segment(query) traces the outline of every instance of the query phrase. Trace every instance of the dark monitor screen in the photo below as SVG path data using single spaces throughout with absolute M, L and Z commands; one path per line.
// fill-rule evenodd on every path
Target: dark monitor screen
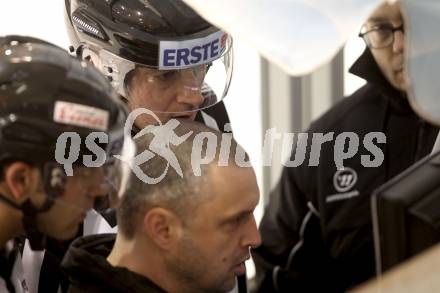
M 375 191 L 372 198 L 372 217 L 375 246 L 376 264 L 377 273 L 380 274 L 440 241 L 440 151 L 420 161 Z

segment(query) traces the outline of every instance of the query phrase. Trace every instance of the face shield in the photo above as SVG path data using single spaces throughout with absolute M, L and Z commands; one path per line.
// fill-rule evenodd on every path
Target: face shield
M 158 51 L 158 66 L 149 66 L 131 61 L 103 49 L 94 52 L 85 48 L 82 53 L 83 57 L 94 56 L 98 58 L 92 58 L 93 62 L 108 78 L 118 93 L 131 103 L 134 99 L 137 108 L 146 108 L 157 113 L 177 113 L 197 111 L 214 105 L 223 99 L 227 94 L 231 81 L 233 66 L 232 38 L 228 34 L 218 31 L 203 38 L 177 41 L 159 41 Z
M 131 169 L 127 162 L 135 155 L 135 145 L 130 135 L 124 135 L 123 142 L 119 139 L 113 140 L 110 135 L 110 142 L 106 150 L 105 162 L 100 163 L 97 157 L 95 166 L 86 166 L 82 164 L 73 164 L 69 177 L 65 170 L 65 166 L 55 162 L 48 162 L 43 165 L 43 173 L 44 191 L 51 201 L 64 205 L 68 205 L 72 208 L 85 212 L 93 207 L 100 212 L 112 207 L 113 200 L 124 193 L 131 173 Z

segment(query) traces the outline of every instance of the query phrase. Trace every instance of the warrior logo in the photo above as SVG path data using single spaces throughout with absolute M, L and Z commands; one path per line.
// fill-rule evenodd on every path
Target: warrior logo
M 339 192 L 346 192 L 353 188 L 357 181 L 357 174 L 353 169 L 345 167 L 345 168 L 338 170 L 335 174 L 333 178 L 333 181 L 335 189 Z

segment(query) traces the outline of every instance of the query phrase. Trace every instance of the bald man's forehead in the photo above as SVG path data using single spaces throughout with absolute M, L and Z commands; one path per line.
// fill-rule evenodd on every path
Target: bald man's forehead
M 209 177 L 202 189 L 204 193 L 210 194 L 209 200 L 206 204 L 221 207 L 217 215 L 223 214 L 235 213 L 237 209 L 249 210 L 253 210 L 258 203 L 259 199 L 259 191 L 255 174 L 253 168 L 247 167 L 239 167 L 232 164 L 232 165 L 225 167 L 214 166 L 210 168 Z

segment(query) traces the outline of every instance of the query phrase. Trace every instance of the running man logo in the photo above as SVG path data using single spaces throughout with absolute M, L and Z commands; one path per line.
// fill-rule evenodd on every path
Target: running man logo
M 177 158 L 170 148 L 170 145 L 178 146 L 184 142 L 192 133 L 192 131 L 180 137 L 173 131 L 181 124 L 178 120 L 172 119 L 163 124 L 157 116 L 150 110 L 143 108 L 138 108 L 129 115 L 124 128 L 126 135 L 129 135 L 135 120 L 138 116 L 144 114 L 149 115 L 155 119 L 158 125 L 151 125 L 147 126 L 137 133 L 133 138 L 136 139 L 148 134 L 155 135 L 148 148 L 134 157 L 129 156 L 127 157 L 116 155 L 116 158 L 128 164 L 129 167 L 138 178 L 147 184 L 155 184 L 160 182 L 166 175 L 170 166 L 183 178 L 183 174 Z M 150 160 L 156 155 L 160 156 L 167 161 L 167 166 L 160 176 L 156 178 L 152 178 L 143 172 L 140 166 Z
M 333 181 L 335 189 L 339 192 L 346 192 L 353 188 L 356 183 L 358 178 L 357 174 L 353 169 L 346 167 L 338 171 L 334 174 Z

